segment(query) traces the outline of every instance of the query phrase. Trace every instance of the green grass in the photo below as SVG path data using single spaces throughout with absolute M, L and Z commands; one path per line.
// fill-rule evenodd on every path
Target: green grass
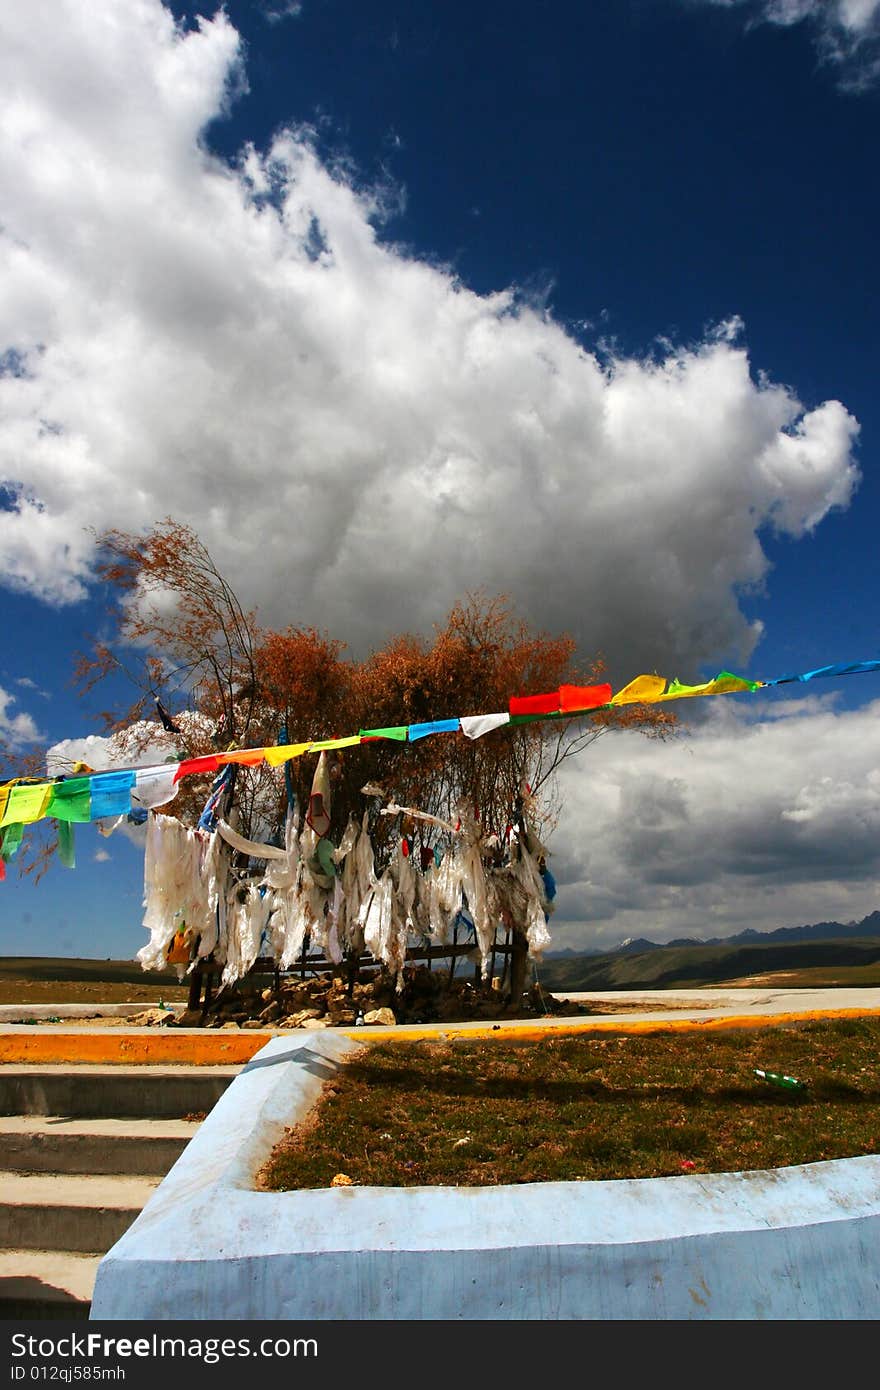
M 358 1185 L 462 1185 L 634 1178 L 775 1168 L 880 1151 L 880 1019 L 864 1018 L 741 1029 L 641 1034 L 587 1033 L 514 1045 L 488 1041 L 385 1043 L 369 1046 L 343 1065 L 303 1125 L 288 1131 L 257 1179 L 261 1189 L 282 1190 L 325 1187 L 341 1172 Z M 779 1089 L 756 1077 L 755 1068 L 789 1075 L 806 1084 L 802 1091 Z

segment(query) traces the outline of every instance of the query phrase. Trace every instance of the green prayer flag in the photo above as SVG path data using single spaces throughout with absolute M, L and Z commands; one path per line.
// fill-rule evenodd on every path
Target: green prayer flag
M 24 823 L 8 823 L 2 832 L 2 845 L 0 845 L 0 854 L 6 862 L 13 857 L 19 848 L 23 837 Z
M 53 784 L 46 812 L 60 822 L 89 822 L 91 818 L 91 780 L 88 776 L 68 778 Z
M 64 866 L 72 869 L 75 868 L 75 849 L 73 825 L 68 821 L 60 819 L 57 823 L 58 843 L 58 856 L 60 861 Z

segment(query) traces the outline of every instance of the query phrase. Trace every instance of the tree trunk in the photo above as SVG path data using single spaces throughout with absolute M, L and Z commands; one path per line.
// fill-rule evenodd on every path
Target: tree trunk
M 510 988 L 508 998 L 509 1007 L 518 1010 L 522 1005 L 528 966 L 528 940 L 524 932 L 514 926 L 512 933 L 512 938 L 509 958 L 510 968 Z

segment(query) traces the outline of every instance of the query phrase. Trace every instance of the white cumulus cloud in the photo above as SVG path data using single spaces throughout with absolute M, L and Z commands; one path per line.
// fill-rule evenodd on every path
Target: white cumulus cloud
M 689 4 L 707 4 L 717 8 L 741 9 L 752 24 L 768 23 L 784 27 L 807 23 L 813 33 L 820 58 L 837 72 L 843 87 L 855 90 L 868 89 L 880 78 L 880 0 L 684 0 Z
M 145 529 L 167 515 L 192 524 L 240 595 L 267 623 L 317 623 L 361 652 L 399 629 L 424 630 L 469 588 L 506 593 L 541 628 L 572 631 L 586 652 L 604 651 L 619 682 L 652 667 L 690 678 L 704 662 L 746 660 L 761 631 L 742 614 L 738 597 L 767 577 L 761 534 L 774 527 L 796 538 L 848 503 L 857 481 L 855 419 L 839 401 L 808 402 L 754 370 L 736 317 L 692 344 L 666 343 L 638 358 L 590 353 L 510 286 L 479 296 L 441 267 L 419 260 L 385 238 L 388 193 L 365 189 L 321 158 L 304 128 L 282 129 L 266 151 L 247 146 L 233 164 L 208 154 L 202 132 L 232 103 L 246 76 L 240 38 L 224 12 L 182 29 L 158 0 L 47 0 L 39 6 L 8 6 L 0 23 L 0 176 L 5 192 L 0 257 L 0 581 L 58 605 L 77 601 L 91 582 L 95 558 L 90 528 Z
M 42 736 L 34 718 L 26 711 L 22 710 L 12 711 L 17 702 L 16 697 L 0 686 L 0 739 L 12 750 L 19 750 L 39 740 Z
M 560 886 L 552 929 L 554 948 L 575 945 L 611 949 L 627 936 L 643 936 L 659 942 L 684 936 L 723 937 L 748 928 L 765 930 L 831 920 L 853 921 L 877 910 L 880 882 L 880 700 L 853 711 L 836 711 L 834 698 L 773 699 L 768 693 L 716 698 L 705 701 L 705 718 L 671 741 L 661 743 L 628 733 L 608 733 L 564 773 L 565 812 L 554 840 L 553 870 Z

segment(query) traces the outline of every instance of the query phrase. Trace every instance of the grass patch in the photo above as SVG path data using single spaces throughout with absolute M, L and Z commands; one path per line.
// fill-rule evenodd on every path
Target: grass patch
M 602 1033 L 516 1044 L 488 1041 L 378 1043 L 347 1059 L 304 1123 L 288 1131 L 258 1176 L 257 1186 L 268 1191 L 326 1187 L 342 1172 L 358 1185 L 400 1186 L 431 1185 L 484 1186 L 505 1183 L 637 1178 L 773 1168 L 873 1153 L 880 1149 L 880 1020 L 873 1018 L 790 1023 L 776 1027 L 631 1035 Z M 803 1090 L 782 1090 L 755 1076 L 755 1068 L 795 1077 L 806 1085 Z

